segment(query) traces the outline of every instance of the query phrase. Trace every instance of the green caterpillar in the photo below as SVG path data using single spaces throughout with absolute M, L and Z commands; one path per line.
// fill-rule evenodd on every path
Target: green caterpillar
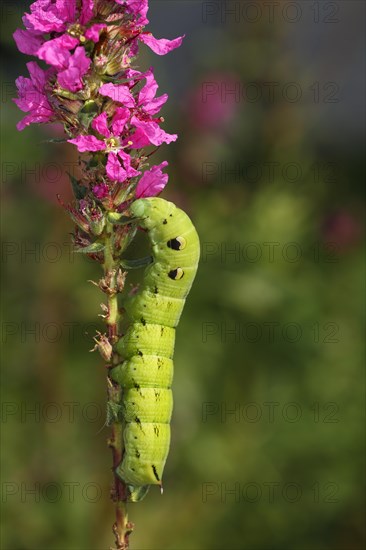
M 200 253 L 199 237 L 189 217 L 172 203 L 159 198 L 137 199 L 130 208 L 132 216 L 138 219 L 140 227 L 147 230 L 152 247 L 152 262 L 145 270 L 143 282 L 138 293 L 127 301 L 125 308 L 131 323 L 126 333 L 117 344 L 117 350 L 125 360 L 111 371 L 111 378 L 123 387 L 122 409 L 124 418 L 124 457 L 117 469 L 117 474 L 129 486 L 131 502 L 143 499 L 150 485 L 162 485 L 162 476 L 170 444 L 170 424 L 173 402 L 171 387 L 173 375 L 173 358 L 175 339 L 175 329 L 178 324 L 186 299 L 196 274 Z

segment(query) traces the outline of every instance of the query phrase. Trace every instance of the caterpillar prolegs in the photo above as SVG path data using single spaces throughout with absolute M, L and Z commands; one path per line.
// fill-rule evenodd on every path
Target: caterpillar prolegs
M 173 358 L 175 339 L 175 329 L 178 324 L 186 299 L 196 274 L 200 252 L 199 237 L 189 217 L 172 203 L 159 198 L 135 200 L 130 209 L 132 216 L 137 219 L 140 227 L 147 230 L 152 249 L 152 262 L 145 270 L 143 282 L 138 293 L 127 301 L 125 309 L 131 322 L 127 331 L 117 344 L 117 350 L 124 359 L 123 363 L 112 369 L 111 378 L 123 387 L 122 407 L 124 418 L 124 457 L 116 472 L 130 488 L 130 500 L 135 501 L 143 499 L 150 485 L 162 485 L 162 476 L 170 444 L 170 424 L 173 402 L 171 386 L 173 375 Z

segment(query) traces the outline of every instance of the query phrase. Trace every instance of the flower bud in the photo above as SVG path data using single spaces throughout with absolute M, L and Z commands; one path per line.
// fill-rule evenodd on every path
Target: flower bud
M 83 207 L 82 211 L 89 224 L 91 232 L 96 236 L 101 235 L 105 226 L 105 217 L 100 207 L 99 206 L 91 205 L 87 204 L 87 205 Z
M 97 343 L 91 351 L 93 351 L 98 350 L 103 359 L 107 361 L 110 361 L 113 352 L 113 348 L 106 335 L 98 332 L 96 337 L 94 337 L 94 341 Z

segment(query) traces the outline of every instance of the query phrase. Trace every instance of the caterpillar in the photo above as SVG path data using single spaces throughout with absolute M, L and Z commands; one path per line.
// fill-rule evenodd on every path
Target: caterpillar
M 145 270 L 142 284 L 137 294 L 128 299 L 124 307 L 130 322 L 126 333 L 115 346 L 125 361 L 111 370 L 110 377 L 124 389 L 121 405 L 123 420 L 124 456 L 117 469 L 117 474 L 129 487 L 131 501 L 142 500 L 151 485 L 160 485 L 162 491 L 162 476 L 170 445 L 170 422 L 173 404 L 171 385 L 173 376 L 173 357 L 175 341 L 175 331 L 197 271 L 200 253 L 200 247 L 198 235 L 189 217 L 172 203 L 160 198 L 137 199 L 129 209 L 141 228 L 147 230 L 152 250 L 152 261 Z

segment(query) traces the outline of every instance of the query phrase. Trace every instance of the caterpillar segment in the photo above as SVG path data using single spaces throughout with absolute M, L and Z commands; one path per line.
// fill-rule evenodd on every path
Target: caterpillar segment
M 151 245 L 153 261 L 145 270 L 143 281 L 138 293 L 126 301 L 125 307 L 130 323 L 125 335 L 117 343 L 117 351 L 125 360 L 111 371 L 111 378 L 123 387 L 122 408 L 124 423 L 124 454 L 122 462 L 117 468 L 117 474 L 130 487 L 130 501 L 140 501 L 146 494 L 151 484 L 162 486 L 162 476 L 170 445 L 170 425 L 173 403 L 171 386 L 173 377 L 173 361 L 175 333 L 186 299 L 196 275 L 200 253 L 199 238 L 190 218 L 172 203 L 159 198 L 135 200 L 130 209 L 132 216 L 139 219 L 139 226 L 147 231 Z

